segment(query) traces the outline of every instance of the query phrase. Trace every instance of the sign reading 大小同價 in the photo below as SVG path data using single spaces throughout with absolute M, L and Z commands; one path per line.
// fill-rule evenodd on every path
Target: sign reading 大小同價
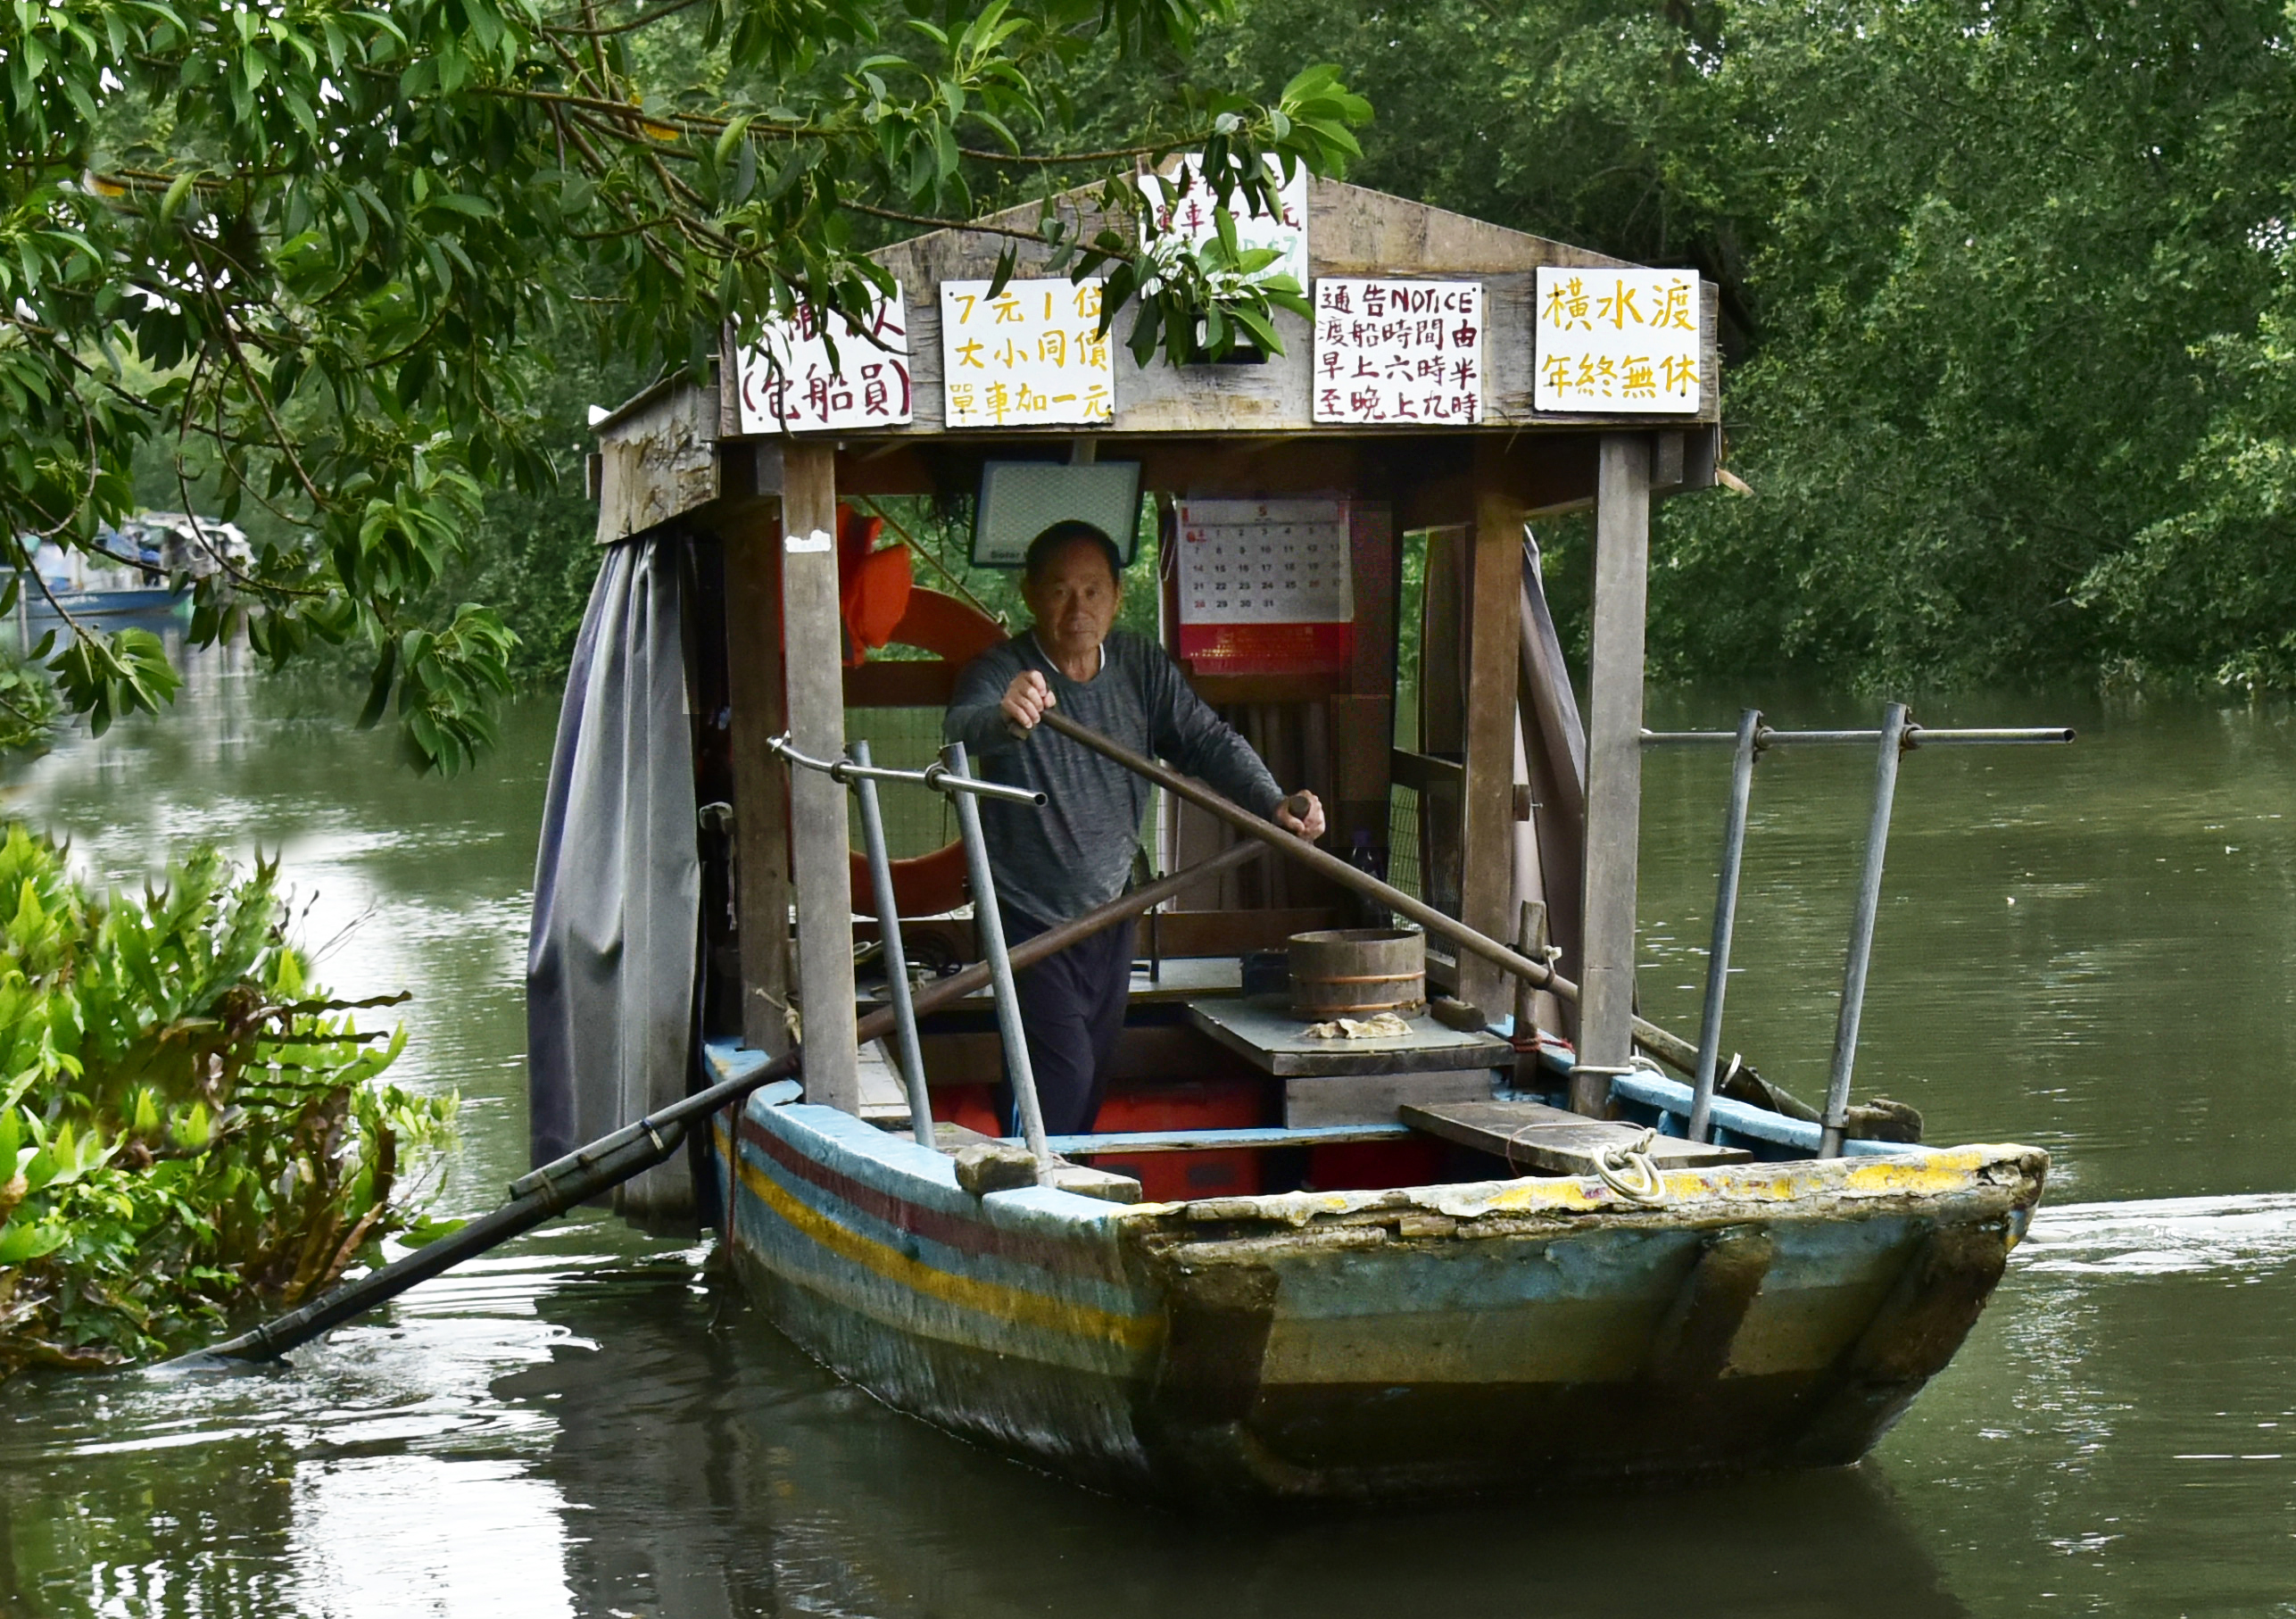
M 1306 231 L 1306 170 L 1296 166 L 1290 181 L 1277 181 L 1277 214 L 1247 213 L 1240 195 L 1231 197 L 1230 209 L 1239 249 L 1273 249 L 1280 256 L 1255 278 L 1287 275 L 1304 291 L 1308 280 Z M 1184 156 L 1180 171 L 1168 180 L 1143 174 L 1137 181 L 1148 208 L 1147 221 L 1192 248 L 1216 236 L 1215 204 L 1212 193 L 1201 178 L 1201 154 Z M 1164 187 L 1184 177 L 1188 182 L 1173 202 L 1166 203 Z
M 881 303 L 869 329 L 864 333 L 840 317 L 835 361 L 809 309 L 792 320 L 768 321 L 758 343 L 742 351 L 739 365 L 738 410 L 741 431 L 746 435 L 899 426 L 913 420 L 906 313 L 898 291 Z
M 1483 408 L 1483 286 L 1480 281 L 1397 280 L 1321 277 L 1314 286 L 1313 420 L 1321 423 L 1428 424 L 1471 425 L 1480 420 Z
M 1534 408 L 1540 411 L 1678 413 L 1696 411 L 1701 405 L 1699 282 L 1694 270 L 1540 267 L 1535 276 Z
M 941 283 L 945 424 L 949 428 L 1098 424 L 1113 419 L 1114 371 L 1108 340 L 1100 332 L 1101 280 L 1013 279 L 992 299 L 988 280 L 952 280 Z

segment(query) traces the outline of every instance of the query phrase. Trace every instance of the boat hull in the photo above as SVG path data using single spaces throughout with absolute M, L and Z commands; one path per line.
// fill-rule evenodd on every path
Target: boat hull
M 1040 1187 L 969 1197 L 945 1157 L 827 1108 L 754 1102 L 717 1151 L 733 1161 L 731 1225 L 737 1263 L 778 1327 L 831 1367 L 901 1409 L 1103 1487 L 1198 1502 L 1513 1490 L 1855 1461 L 1947 1362 L 1977 1317 L 2043 1187 L 2046 1155 L 2024 1147 L 1983 1147 L 1825 1162 L 1747 1164 L 1669 1174 L 1664 1204 L 1635 1205 L 1594 1180 L 1524 1179 L 1385 1191 L 1289 1194 L 1127 1208 Z

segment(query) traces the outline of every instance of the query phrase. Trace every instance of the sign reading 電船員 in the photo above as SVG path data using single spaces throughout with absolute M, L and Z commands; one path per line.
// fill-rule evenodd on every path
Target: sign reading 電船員
M 1100 332 L 1101 280 L 1013 279 L 992 299 L 988 280 L 952 280 L 941 283 L 945 424 L 951 428 L 1098 424 L 1113 419 L 1114 371 L 1108 340 Z
M 906 313 L 898 291 L 880 303 L 870 329 L 865 334 L 840 317 L 835 363 L 809 309 L 793 320 L 767 321 L 759 342 L 742 351 L 739 365 L 738 409 L 742 433 L 752 435 L 906 425 L 913 419 Z
M 1535 277 L 1534 408 L 1538 411 L 1672 413 L 1693 412 L 1701 407 L 1699 278 L 1691 270 L 1540 267 Z
M 1313 420 L 1322 423 L 1473 425 L 1481 419 L 1483 408 L 1483 286 L 1480 281 L 1433 281 L 1321 277 L 1314 286 Z

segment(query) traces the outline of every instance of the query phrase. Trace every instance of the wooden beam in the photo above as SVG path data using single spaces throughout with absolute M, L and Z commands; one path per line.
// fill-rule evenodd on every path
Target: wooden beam
M 1641 435 L 1617 434 L 1603 440 L 1597 505 L 1592 635 L 1587 849 L 1584 885 L 1579 1060 L 1593 1068 L 1621 1068 L 1630 1061 L 1634 973 L 1651 458 L 1647 437 Z M 1607 1105 L 1608 1076 L 1591 1073 L 1572 1085 L 1573 1109 L 1592 1116 Z
M 1517 821 L 1514 812 L 1517 678 L 1523 508 L 1504 488 L 1479 486 L 1475 526 L 1467 559 L 1467 635 L 1461 847 L 1464 871 L 1474 876 L 1463 884 L 1461 920 L 1491 938 L 1506 939 L 1515 923 L 1513 872 Z M 1510 999 L 1511 986 L 1503 970 L 1477 955 L 1463 954 L 1459 960 L 1459 998 L 1496 1016 Z
M 736 939 L 741 959 L 742 1043 L 776 1057 L 791 1049 L 786 1014 L 789 1002 L 788 919 L 791 901 L 786 770 L 767 752 L 766 743 L 786 726 L 783 668 L 779 516 L 768 506 L 753 506 L 719 530 L 724 561 L 728 682 L 731 700 L 736 880 Z
M 872 661 L 844 671 L 841 682 L 847 708 L 894 708 L 913 707 L 945 709 L 953 695 L 961 666 L 942 659 Z
M 1447 526 L 1429 529 L 1426 533 L 1420 639 L 1418 751 L 1431 756 L 1457 758 L 1465 750 L 1465 594 L 1472 532 L 1464 527 Z M 1438 909 L 1455 917 L 1461 912 L 1462 864 L 1462 793 L 1438 779 L 1430 779 L 1421 792 L 1419 812 L 1421 876 L 1423 897 Z
M 790 779 L 791 851 L 798 911 L 798 997 L 807 1054 L 805 1081 L 807 1100 L 855 1112 L 860 1103 L 850 928 L 852 908 L 846 788 L 816 771 L 797 770 Z M 783 601 L 789 729 L 799 750 L 817 759 L 838 759 L 845 747 L 837 558 L 833 448 L 820 441 L 796 440 L 784 450 L 783 511 Z

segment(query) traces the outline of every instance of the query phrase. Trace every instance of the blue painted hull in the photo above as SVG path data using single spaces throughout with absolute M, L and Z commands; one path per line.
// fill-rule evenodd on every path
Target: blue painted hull
M 1670 1173 L 1662 1207 L 1629 1204 L 1597 1182 L 1548 1177 L 1379 1191 L 1280 1194 L 1174 1205 L 1116 1205 L 1042 1187 L 972 1197 L 957 1187 L 949 1158 L 831 1108 L 751 1100 L 734 1139 L 719 1127 L 719 1165 L 732 1164 L 733 1250 L 776 1324 L 824 1363 L 898 1407 L 1100 1486 L 1189 1500 L 1357 1498 L 1530 1488 L 1856 1460 L 1951 1357 L 1977 1317 L 2043 1188 L 2046 1155 L 2023 1147 L 1977 1147 L 1822 1162 L 1753 1163 Z

